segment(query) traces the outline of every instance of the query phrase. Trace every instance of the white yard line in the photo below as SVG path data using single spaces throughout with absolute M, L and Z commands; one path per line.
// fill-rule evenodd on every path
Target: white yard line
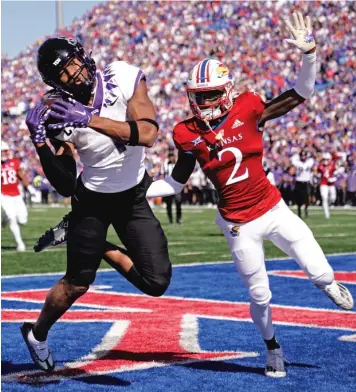
M 202 251 L 198 251 L 196 252 L 190 252 L 178 253 L 177 256 L 182 256 L 197 255 L 206 254 L 207 252 Z
M 189 267 L 208 265 L 233 264 L 233 261 L 220 260 L 222 261 L 216 260 L 218 261 L 204 262 L 186 263 L 173 265 L 174 268 Z M 26 277 L 49 276 L 55 276 L 62 275 L 66 272 L 62 271 L 64 272 L 46 273 L 25 274 L 15 275 L 10 275 L 2 276 L 1 279 L 20 278 Z M 335 253 L 325 255 L 328 257 L 335 257 L 351 255 L 356 255 L 356 252 L 347 252 L 343 253 Z M 292 260 L 288 257 L 278 257 L 276 258 L 271 258 L 265 260 L 267 261 L 281 261 Z M 100 273 L 113 272 L 113 269 L 100 269 L 96 272 Z
M 356 236 L 352 233 L 328 233 L 326 234 L 315 234 L 313 235 L 317 238 L 325 238 L 342 237 L 352 237 Z
M 349 223 L 337 224 L 333 223 L 321 224 L 309 224 L 309 227 L 314 228 L 320 228 L 337 227 L 355 227 L 356 229 L 356 222 L 354 223 Z

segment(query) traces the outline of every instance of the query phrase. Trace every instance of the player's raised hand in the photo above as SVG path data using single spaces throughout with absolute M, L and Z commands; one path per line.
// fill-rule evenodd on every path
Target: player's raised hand
M 49 113 L 48 108 L 40 100 L 34 108 L 29 111 L 26 118 L 26 124 L 30 132 L 30 136 L 33 143 L 42 143 L 46 141 L 45 121 L 47 120 Z
M 302 51 L 303 53 L 307 53 L 313 51 L 316 45 L 312 32 L 311 20 L 309 16 L 304 19 L 302 14 L 299 12 L 293 12 L 293 23 L 286 19 L 283 20 L 285 24 L 293 39 L 286 39 L 283 41 L 292 44 Z

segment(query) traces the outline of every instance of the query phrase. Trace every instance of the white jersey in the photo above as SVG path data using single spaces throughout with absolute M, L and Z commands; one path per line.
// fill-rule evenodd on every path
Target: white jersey
M 305 161 L 304 162 L 299 160 L 294 162 L 294 166 L 296 167 L 296 181 L 301 182 L 309 182 L 311 181 L 312 173 L 312 169 L 314 165 L 314 158 L 310 158 Z
M 116 142 L 111 138 L 101 134 L 89 127 L 85 128 L 78 128 L 68 127 L 55 138 L 59 140 L 73 143 L 78 153 L 83 166 L 82 179 L 84 186 L 90 190 L 102 193 L 114 193 L 124 191 L 137 185 L 143 179 L 145 171 L 145 152 L 143 146 L 129 146 Z M 103 72 L 97 72 L 96 79 L 96 89 L 93 104 L 95 109 L 94 114 L 114 120 L 121 121 L 130 120 L 127 113 L 127 105 L 134 93 L 139 82 L 144 76 L 143 72 L 138 68 L 123 61 L 116 61 L 107 66 Z

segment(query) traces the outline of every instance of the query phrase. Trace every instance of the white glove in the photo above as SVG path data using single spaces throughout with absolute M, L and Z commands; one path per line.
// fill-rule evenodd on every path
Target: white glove
M 287 28 L 292 35 L 293 39 L 286 39 L 283 41 L 292 44 L 302 51 L 304 53 L 308 52 L 313 49 L 316 45 L 312 32 L 311 20 L 309 16 L 306 16 L 305 22 L 302 15 L 300 12 L 293 13 L 294 24 L 294 28 L 290 21 L 285 19 L 284 21 Z

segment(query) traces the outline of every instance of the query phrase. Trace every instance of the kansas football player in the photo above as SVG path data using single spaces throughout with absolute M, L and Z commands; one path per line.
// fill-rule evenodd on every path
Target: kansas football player
M 30 194 L 34 194 L 35 192 L 34 188 L 30 185 L 27 177 L 24 172 L 19 159 L 12 156 L 9 145 L 5 142 L 1 142 L 1 200 L 2 222 L 2 228 L 9 224 L 9 228 L 16 242 L 16 250 L 22 252 L 26 250 L 26 247 L 21 235 L 21 230 L 19 225 L 26 225 L 28 218 L 28 214 L 27 209 L 19 188 L 21 181 L 25 189 L 27 189 Z
M 325 153 L 323 153 L 322 158 L 317 168 L 316 173 L 320 178 L 320 191 L 325 218 L 328 219 L 330 218 L 329 205 L 334 204 L 336 200 L 336 190 L 335 183 L 337 179 L 335 172 L 336 172 L 336 162 L 332 159 L 332 155 L 328 152 Z
M 262 163 L 263 145 L 262 134 L 264 125 L 267 121 L 284 115 L 310 97 L 313 93 L 316 75 L 316 46 L 312 33 L 311 21 L 309 17 L 304 18 L 299 12 L 293 14 L 293 23 L 287 20 L 286 25 L 293 38 L 285 40 L 303 52 L 302 65 L 294 87 L 269 102 L 264 102 L 256 92 L 245 92 L 232 99 L 233 78 L 226 66 L 219 61 L 207 58 L 201 61 L 192 69 L 187 85 L 187 90 L 190 106 L 194 116 L 174 126 L 174 140 L 179 152 L 179 158 L 171 176 L 153 183 L 146 195 L 156 197 L 180 192 L 197 162 L 219 192 L 219 202 L 216 222 L 224 233 L 235 263 L 249 294 L 251 302 L 251 317 L 261 333 L 267 346 L 267 362 L 264 374 L 271 377 L 286 377 L 282 348 L 275 338 L 270 305 L 271 295 L 264 259 L 263 240 L 268 239 L 295 260 L 315 285 L 325 293 L 340 308 L 350 310 L 355 303 L 348 289 L 334 279 L 334 273 L 323 252 L 307 225 L 289 209 L 282 199 L 279 190 L 269 182 L 264 173 Z

